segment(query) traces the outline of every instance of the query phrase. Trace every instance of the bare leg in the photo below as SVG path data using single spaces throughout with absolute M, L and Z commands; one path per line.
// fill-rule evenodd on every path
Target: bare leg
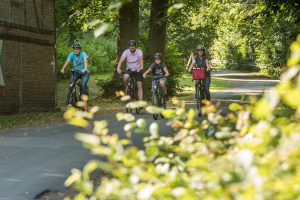
M 123 81 L 124 87 L 124 91 L 125 89 L 126 90 L 129 80 L 129 75 L 128 74 L 124 74 Z M 125 91 L 125 92 L 126 92 L 127 91 Z
M 166 81 L 160 80 L 160 87 L 161 87 L 163 92 L 166 97 L 167 94 L 167 88 L 165 82 Z
M 137 81 L 138 95 L 139 100 L 142 100 L 143 98 L 143 86 L 141 81 Z

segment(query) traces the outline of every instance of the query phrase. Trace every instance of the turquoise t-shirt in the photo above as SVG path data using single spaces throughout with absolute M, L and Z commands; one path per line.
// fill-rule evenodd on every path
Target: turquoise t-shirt
M 67 58 L 67 61 L 69 61 L 73 63 L 73 70 L 80 71 L 84 69 L 84 60 L 89 58 L 88 57 L 87 54 L 83 51 L 81 51 L 79 55 L 77 55 L 73 52 L 71 52 Z M 89 70 L 90 69 L 86 70 L 89 71 Z

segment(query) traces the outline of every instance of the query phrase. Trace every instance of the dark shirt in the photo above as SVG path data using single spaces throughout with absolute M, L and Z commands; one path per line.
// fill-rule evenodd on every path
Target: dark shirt
M 165 75 L 164 69 L 166 69 L 166 67 L 165 63 L 162 63 L 158 65 L 159 64 L 153 63 L 150 65 L 150 67 L 152 71 L 152 75 L 155 76 L 161 76 Z
M 208 60 L 208 57 L 205 55 L 201 57 L 197 55 L 193 57 L 195 58 L 194 59 L 196 63 L 195 68 L 202 68 L 207 69 L 206 60 Z M 206 75 L 209 76 L 210 76 L 210 71 L 206 71 Z

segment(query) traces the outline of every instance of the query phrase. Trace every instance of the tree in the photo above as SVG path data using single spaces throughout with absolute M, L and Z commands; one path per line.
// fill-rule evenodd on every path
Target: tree
M 124 50 L 128 47 L 127 42 L 132 39 L 137 40 L 138 40 L 139 20 L 139 0 L 132 0 L 131 2 L 124 5 L 122 7 L 119 12 L 119 36 L 118 41 L 117 58 L 119 58 Z
M 128 40 L 135 39 L 133 40 L 138 40 L 139 20 L 139 0 L 133 0 L 130 2 L 125 4 L 120 8 L 119 13 L 119 34 L 117 48 L 116 62 L 116 66 L 114 67 L 117 67 L 117 63 L 119 60 L 123 51 L 128 47 Z M 103 90 L 103 95 L 106 96 L 111 96 L 117 90 L 122 89 L 122 85 L 120 81 L 119 76 L 116 70 L 115 69 L 113 79 L 102 86 Z M 111 89 L 114 88 L 114 90 Z
M 169 5 L 169 0 L 152 0 L 151 9 L 149 32 L 148 45 L 148 52 L 151 56 L 152 55 L 157 52 L 161 52 L 164 53 L 166 45 L 167 27 L 167 12 Z

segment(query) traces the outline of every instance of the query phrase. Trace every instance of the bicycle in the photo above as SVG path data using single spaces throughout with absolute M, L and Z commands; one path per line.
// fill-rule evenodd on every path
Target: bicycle
M 203 101 L 205 98 L 205 73 L 206 73 L 204 68 L 193 68 L 192 71 L 193 76 L 193 80 L 195 80 L 196 81 L 195 86 L 195 96 L 197 108 L 197 112 L 199 117 L 203 116 L 202 115 L 202 109 Z
M 81 81 L 82 76 L 81 72 L 80 71 L 76 71 L 72 70 L 72 75 L 73 77 L 76 76 L 76 79 L 75 79 L 70 83 L 68 92 L 67 96 L 66 105 L 69 106 L 77 107 L 77 102 L 81 100 L 81 89 L 82 85 L 80 80 L 78 83 L 79 78 Z
M 125 94 L 129 96 L 131 101 L 137 101 L 138 99 L 138 91 L 137 84 L 136 75 L 138 72 L 133 71 L 129 71 L 129 82 L 125 90 Z M 133 109 L 128 107 L 126 107 L 126 112 L 128 113 L 132 113 L 133 111 Z M 137 114 L 139 114 L 141 109 L 142 108 L 135 108 L 136 115 Z
M 161 88 L 159 83 L 161 78 L 165 78 L 165 76 L 152 76 L 152 81 L 155 83 L 152 83 L 152 104 L 155 106 L 166 109 L 166 99 L 165 99 Z M 157 120 L 159 116 L 160 115 L 156 113 L 154 114 L 153 115 L 153 119 L 156 120 Z M 162 118 L 163 118 L 162 114 L 160 114 Z

